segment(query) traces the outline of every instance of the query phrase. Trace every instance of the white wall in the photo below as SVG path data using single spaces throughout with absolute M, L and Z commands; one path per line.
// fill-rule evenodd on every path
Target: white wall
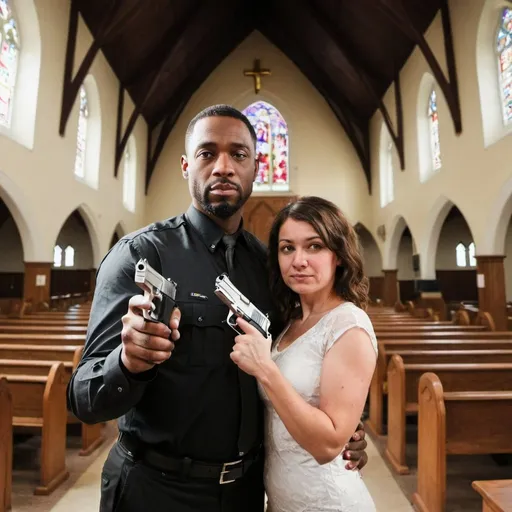
M 65 137 L 58 135 L 70 4 L 69 0 L 22 0 L 35 6 L 41 39 L 41 71 L 33 149 L 29 149 L 6 136 L 0 134 L 0 197 L 6 202 L 20 227 L 24 248 L 24 261 L 53 261 L 53 249 L 61 227 L 70 213 L 79 207 L 90 229 L 94 253 L 94 262 L 96 266 L 107 250 L 116 225 L 121 221 L 129 232 L 143 225 L 144 191 L 142 185 L 137 192 L 137 208 L 134 214 L 127 211 L 122 205 L 122 171 L 114 179 L 114 153 L 119 84 L 103 55 L 97 56 L 90 71 L 98 88 L 102 119 L 98 191 L 76 180 L 73 173 L 78 115 L 77 101 L 68 122 Z M 146 145 L 146 125 L 139 119 L 134 131 L 137 146 L 138 164 L 137 183 L 144 184 Z M 75 62 L 76 70 L 93 39 L 81 20 Z M 128 97 L 124 119 L 125 124 L 133 107 Z M 35 27 L 20 26 L 21 34 Z
M 466 221 L 462 216 L 458 216 L 446 220 L 444 224 L 440 236 L 436 256 L 436 270 L 462 270 L 457 266 L 456 257 L 456 247 L 461 241 L 467 248 L 473 240 L 472 236 Z
M 364 272 L 367 277 L 382 277 L 382 259 L 379 248 L 372 235 L 364 228 L 359 228 L 357 232 L 359 238 L 363 261 L 364 267 Z
M 395 200 L 383 209 L 379 206 L 379 138 L 382 121 L 381 113 L 375 113 L 371 123 L 372 171 L 375 192 L 371 199 L 373 223 L 368 227 L 373 231 L 379 224 L 385 224 L 388 232 L 392 233 L 395 220 L 399 215 L 406 218 L 421 257 L 422 278 L 434 278 L 437 241 L 436 222 L 441 227 L 445 215 L 453 202 L 461 211 L 469 225 L 475 241 L 477 254 L 487 255 L 503 253 L 499 246 L 503 246 L 505 231 L 498 233 L 498 224 L 510 218 L 506 208 L 512 211 L 512 180 L 510 164 L 512 160 L 512 140 L 510 134 L 488 147 L 484 146 L 482 115 L 477 76 L 477 32 L 485 0 L 449 0 L 462 115 L 463 132 L 456 136 L 447 104 L 441 90 L 437 87 L 441 146 L 442 168 L 423 184 L 420 180 L 420 168 L 417 130 L 418 94 L 423 78 L 431 70 L 417 47 L 400 73 L 403 100 L 406 170 L 395 173 L 394 187 Z M 441 18 L 439 13 L 426 32 L 426 39 L 446 73 Z M 393 88 L 386 93 L 384 102 L 391 113 L 395 113 Z M 494 33 L 489 33 L 488 44 L 494 45 Z M 399 242 L 391 236 L 386 238 L 386 244 Z M 384 254 L 393 253 L 385 246 Z

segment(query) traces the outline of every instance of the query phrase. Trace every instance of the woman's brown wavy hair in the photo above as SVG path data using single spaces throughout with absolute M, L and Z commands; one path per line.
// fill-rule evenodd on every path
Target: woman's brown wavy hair
M 299 301 L 299 296 L 287 286 L 282 278 L 278 260 L 279 240 L 279 234 L 282 226 L 287 219 L 306 222 L 312 226 L 324 243 L 339 259 L 342 263 L 336 269 L 334 288 L 337 295 L 344 300 L 349 301 L 361 308 L 365 309 L 368 301 L 368 280 L 363 271 L 363 266 L 357 234 L 338 207 L 331 202 L 322 198 L 313 196 L 305 196 L 287 206 L 279 212 L 274 221 L 270 232 L 268 249 L 269 255 L 269 268 L 270 290 L 284 322 L 301 315 L 301 308 L 296 306 Z

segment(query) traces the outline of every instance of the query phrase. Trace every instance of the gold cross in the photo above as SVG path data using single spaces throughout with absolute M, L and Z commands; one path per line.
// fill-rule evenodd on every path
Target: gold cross
M 270 69 L 261 69 L 260 59 L 255 59 L 254 64 L 254 68 L 251 70 L 244 70 L 244 76 L 249 76 L 254 78 L 255 93 L 258 94 L 261 88 L 261 76 L 270 76 L 271 74 Z

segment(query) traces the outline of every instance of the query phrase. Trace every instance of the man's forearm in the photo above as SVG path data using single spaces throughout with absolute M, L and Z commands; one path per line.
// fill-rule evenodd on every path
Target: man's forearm
M 139 402 L 147 385 L 156 374 L 156 367 L 140 378 L 130 378 L 121 366 L 120 356 L 122 347 L 120 346 L 104 358 L 92 358 L 84 362 L 73 375 L 68 387 L 68 400 L 70 408 L 77 418 L 86 423 L 96 423 L 115 419 L 125 414 Z

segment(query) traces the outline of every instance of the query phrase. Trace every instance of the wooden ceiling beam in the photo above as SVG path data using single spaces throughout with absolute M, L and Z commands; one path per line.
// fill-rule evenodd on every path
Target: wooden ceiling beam
M 354 113 L 347 100 L 340 92 L 330 76 L 317 64 L 306 45 L 302 45 L 300 53 L 300 59 L 296 57 L 296 52 L 290 50 L 289 44 L 293 44 L 295 49 L 300 43 L 288 33 L 274 31 L 268 23 L 266 27 L 261 26 L 260 31 L 277 47 L 286 54 L 303 73 L 325 99 L 347 135 L 352 144 L 361 163 L 367 182 L 369 192 L 371 195 L 372 189 L 369 131 L 368 120 L 361 120 Z
M 72 76 L 74 63 L 78 30 L 79 11 L 79 0 L 71 0 L 70 13 L 64 73 L 63 88 L 59 134 L 64 137 L 67 123 L 80 88 L 91 67 L 96 56 L 104 44 L 117 34 L 127 19 L 134 15 L 139 7 L 138 3 L 130 9 L 123 10 L 123 4 L 121 0 L 114 0 L 100 24 L 93 41 L 80 65 L 75 77 Z
M 387 108 L 383 101 L 382 97 L 377 92 L 374 85 L 377 79 L 369 74 L 362 66 L 357 64 L 357 60 L 348 50 L 346 42 L 342 40 L 341 34 L 318 0 L 312 0 L 311 4 L 302 0 L 301 5 L 307 14 L 307 18 L 312 18 L 326 33 L 331 40 L 335 43 L 344 61 L 344 64 L 352 69 L 368 92 L 376 107 L 380 111 L 388 130 L 391 138 L 396 148 L 400 160 L 401 170 L 405 169 L 404 139 L 401 98 L 400 85 L 395 80 L 395 94 L 396 110 L 397 128 L 395 129 Z
M 409 38 L 418 45 L 444 95 L 454 124 L 455 132 L 459 135 L 462 131 L 462 125 L 460 101 L 454 49 L 450 14 L 447 0 L 440 0 L 445 52 L 448 74 L 447 79 L 439 63 L 421 31 L 408 12 L 406 5 L 403 0 L 379 0 L 375 3 L 371 2 L 372 6 L 377 6 L 382 13 Z
M 162 118 L 157 119 L 154 124 L 148 127 L 148 135 L 146 181 L 145 193 L 147 194 L 151 178 L 166 142 L 179 117 L 192 95 L 210 74 L 214 71 L 233 49 L 237 46 L 247 37 L 249 28 L 246 24 L 247 19 L 235 15 L 234 19 L 242 19 L 244 22 L 236 24 L 236 28 L 219 32 L 228 35 L 216 46 L 211 46 L 211 50 L 201 56 L 201 60 L 190 76 L 184 78 L 161 111 L 167 114 Z M 161 125 L 158 137 L 153 147 L 153 142 L 158 125 Z
M 158 74 L 158 69 L 162 67 L 161 63 L 165 61 L 172 52 L 194 19 L 201 11 L 201 0 L 191 0 L 187 1 L 187 8 L 185 13 L 179 21 L 166 29 L 163 35 L 153 47 L 147 59 L 145 59 L 145 65 L 136 69 L 128 76 L 123 79 L 123 85 L 128 89 L 138 81 L 141 76 L 149 76 L 153 74 Z
M 116 135 L 116 143 L 114 176 L 117 176 L 119 165 L 130 136 L 140 115 L 143 113 L 149 101 L 152 99 L 153 95 L 166 77 L 170 74 L 168 68 L 176 46 L 187 29 L 189 23 L 196 12 L 199 5 L 199 0 L 189 0 L 188 4 L 189 8 L 180 27 L 172 31 L 172 36 L 164 47 L 166 50 L 166 55 L 160 63 L 151 81 L 142 98 L 138 99 L 122 137 L 121 135 L 123 120 L 123 110 L 121 106 L 118 110 L 118 119 Z M 119 103 L 124 105 L 124 90 L 121 85 Z

